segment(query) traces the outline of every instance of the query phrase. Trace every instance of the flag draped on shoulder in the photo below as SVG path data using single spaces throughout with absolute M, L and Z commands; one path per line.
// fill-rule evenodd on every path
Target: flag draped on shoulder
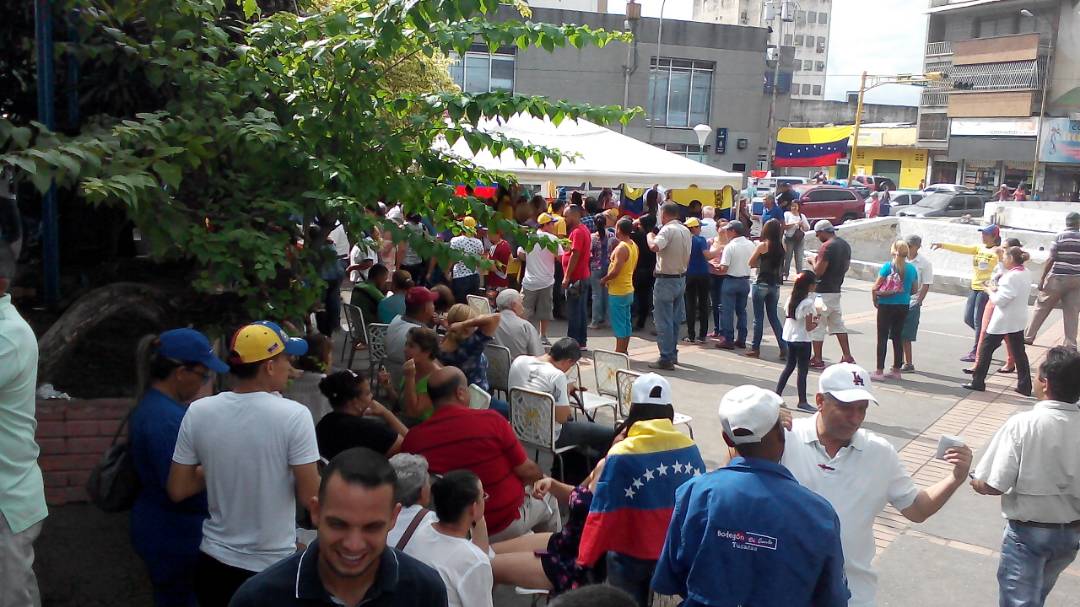
M 670 419 L 639 421 L 631 427 L 628 437 L 611 448 L 596 488 L 579 547 L 578 563 L 590 567 L 609 550 L 644 560 L 656 560 L 661 552 L 674 506 L 676 489 L 687 480 L 706 472 L 699 450 L 689 437 L 674 428 Z

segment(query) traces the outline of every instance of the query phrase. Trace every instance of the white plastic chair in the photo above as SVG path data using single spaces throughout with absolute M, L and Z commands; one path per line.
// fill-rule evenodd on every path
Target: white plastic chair
M 492 392 L 500 392 L 506 397 L 508 397 L 509 391 L 509 372 L 511 364 L 511 354 L 509 349 L 503 346 L 489 342 L 484 348 L 484 352 L 488 362 L 488 376 L 489 386 Z
M 606 407 L 611 408 L 613 417 L 617 416 L 617 399 L 603 394 L 582 389 L 581 373 L 579 364 L 575 364 L 566 373 L 570 381 L 579 388 L 571 397 L 574 403 L 590 421 L 594 421 L 598 409 Z
M 469 404 L 469 408 L 474 409 L 488 409 L 492 398 L 490 394 L 475 384 L 470 384 L 468 387 L 470 399 Z
M 479 313 L 485 315 L 493 313 L 490 302 L 486 297 L 471 294 L 467 296 L 467 304 Z
M 516 595 L 529 597 L 531 607 L 535 607 L 543 602 L 546 603 L 549 597 L 549 591 L 541 589 L 524 588 L 516 585 L 515 590 Z
M 521 388 L 511 388 L 510 393 L 510 422 L 518 439 L 524 446 L 534 448 L 538 459 L 541 452 L 550 454 L 560 462 L 560 469 L 565 469 L 561 455 L 579 446 L 571 445 L 556 448 L 554 411 L 555 405 L 553 397 L 549 394 Z
M 633 371 L 619 368 L 616 372 L 616 378 L 618 393 L 618 411 L 619 419 L 625 419 L 628 414 L 629 409 L 632 402 L 632 386 L 634 381 L 643 374 Z M 695 438 L 692 426 L 693 417 L 676 411 L 674 412 L 673 425 L 676 426 L 685 425 L 691 438 Z

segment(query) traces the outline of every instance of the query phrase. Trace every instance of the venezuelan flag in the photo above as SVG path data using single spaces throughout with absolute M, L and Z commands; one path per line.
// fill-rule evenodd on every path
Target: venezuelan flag
M 662 550 L 674 506 L 676 489 L 687 480 L 706 472 L 699 450 L 690 438 L 674 428 L 670 419 L 640 421 L 631 427 L 628 437 L 611 448 L 596 488 L 579 547 L 578 563 L 590 567 L 609 550 L 644 560 L 657 560 Z
M 836 165 L 838 160 L 847 155 L 849 142 L 854 127 L 848 126 L 839 127 L 809 128 L 781 128 L 778 133 L 774 166 L 779 167 L 819 167 Z

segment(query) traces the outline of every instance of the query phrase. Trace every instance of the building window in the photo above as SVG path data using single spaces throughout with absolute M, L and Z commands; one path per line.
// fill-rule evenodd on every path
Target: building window
M 817 44 L 816 53 L 824 53 L 826 48 L 826 37 L 817 37 Z
M 819 85 L 813 85 L 812 92 L 813 96 L 821 96 L 822 94 L 822 87 Z
M 801 85 L 802 96 L 803 95 L 810 95 L 811 93 L 811 85 L 806 83 L 805 83 Z
M 805 47 L 808 48 L 813 48 L 814 46 L 814 37 L 809 35 L 807 35 L 805 39 Z
M 473 93 L 483 93 L 497 91 L 514 92 L 514 78 L 515 58 L 513 54 L 478 52 L 466 52 L 464 59 L 458 55 L 452 55 L 453 62 L 450 67 L 450 75 L 454 82 L 466 92 Z
M 804 60 L 803 63 L 803 71 L 807 71 L 808 72 L 813 70 L 813 61 L 809 60 Z
M 793 35 L 791 34 L 785 34 L 784 39 L 784 45 L 787 46 L 792 46 L 793 42 Z
M 817 61 L 815 64 L 815 71 L 820 72 L 826 71 L 825 70 L 826 66 L 825 62 L 821 61 Z
M 821 12 L 820 14 L 819 12 L 818 23 L 821 24 L 827 24 L 828 22 L 828 13 L 826 12 Z
M 943 113 L 929 113 L 923 114 L 919 117 L 919 132 L 918 139 L 923 140 L 944 141 L 948 139 L 949 120 L 947 114 Z
M 658 69 L 654 57 L 650 77 L 649 102 L 651 109 L 649 115 L 657 124 L 672 127 L 689 127 L 708 122 L 714 64 L 710 62 L 665 58 L 660 59 Z
M 800 34 L 799 35 L 795 35 L 794 40 L 795 46 L 802 46 L 804 43 L 804 35 Z
M 817 17 L 818 13 L 814 11 L 809 11 L 808 14 L 808 23 L 813 24 L 817 23 Z
M 805 25 L 807 22 L 807 12 L 804 10 L 799 10 L 796 14 L 796 21 L 797 25 Z
M 664 144 L 656 144 L 656 146 L 667 151 L 686 157 L 693 160 L 701 160 L 703 156 L 707 155 L 710 150 L 710 146 L 700 146 L 696 144 L 689 144 L 668 143 Z

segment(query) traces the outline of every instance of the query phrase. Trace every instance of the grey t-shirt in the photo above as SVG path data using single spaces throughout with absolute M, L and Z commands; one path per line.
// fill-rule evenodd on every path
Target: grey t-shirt
M 521 318 L 511 310 L 503 310 L 500 314 L 501 320 L 493 339 L 497 344 L 509 348 L 511 361 L 522 355 L 537 356 L 544 354 L 544 350 L 541 344 L 538 331 L 531 323 Z

